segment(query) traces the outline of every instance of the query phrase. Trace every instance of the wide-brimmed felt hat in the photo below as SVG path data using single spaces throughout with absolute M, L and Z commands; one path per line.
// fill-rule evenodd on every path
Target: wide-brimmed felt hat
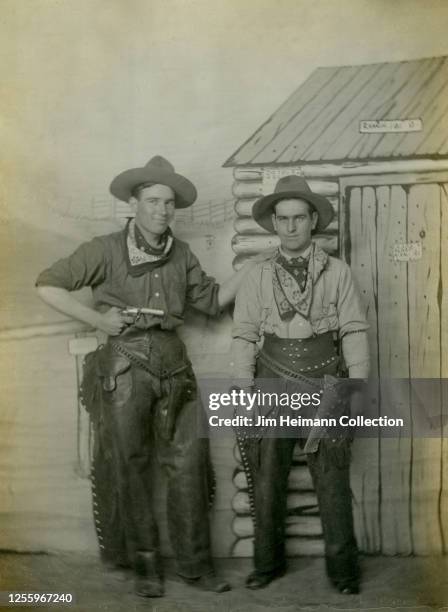
M 176 173 L 172 164 L 167 160 L 160 156 L 155 156 L 143 167 L 130 169 L 121 173 L 112 180 L 110 187 L 110 192 L 117 198 L 123 201 L 128 202 L 133 193 L 133 191 L 137 186 L 148 182 L 152 182 L 168 186 L 173 190 L 176 196 L 175 201 L 176 208 L 185 208 L 191 206 L 197 198 L 197 192 L 195 187 L 188 179 L 181 175 Z
M 322 231 L 327 227 L 334 217 L 334 210 L 331 204 L 327 198 L 313 192 L 304 178 L 297 175 L 290 175 L 280 178 L 275 187 L 274 193 L 264 196 L 255 202 L 252 208 L 252 214 L 256 222 L 265 229 L 271 232 L 275 232 L 272 220 L 272 215 L 274 212 L 274 205 L 281 200 L 299 198 L 308 202 L 313 206 L 318 214 L 318 219 L 316 227 L 316 231 Z

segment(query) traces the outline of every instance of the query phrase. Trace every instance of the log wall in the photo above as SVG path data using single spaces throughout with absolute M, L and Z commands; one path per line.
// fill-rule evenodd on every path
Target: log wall
M 324 552 L 324 545 L 316 495 L 314 491 L 305 456 L 301 452 L 297 444 L 288 483 L 289 489 L 287 504 L 286 531 L 286 550 L 288 556 L 321 556 Z M 234 542 L 231 551 L 232 556 L 239 557 L 253 556 L 253 548 L 254 528 L 250 511 L 250 507 L 247 481 L 237 447 L 235 447 L 235 455 L 236 465 L 233 478 L 235 492 L 232 501 L 234 516 L 232 527 Z
M 278 246 L 279 242 L 277 236 L 270 234 L 256 223 L 252 216 L 252 206 L 259 197 L 273 191 L 275 184 L 280 177 L 289 174 L 304 174 L 299 170 L 293 167 L 291 168 L 274 169 L 270 168 L 266 170 L 256 169 L 235 168 L 234 175 L 233 194 L 235 198 L 235 208 L 236 218 L 234 223 L 235 235 L 232 240 L 232 248 L 236 256 L 234 260 L 234 268 L 239 269 L 247 259 L 263 250 Z M 312 190 L 320 194 L 328 197 L 335 210 L 335 218 L 322 234 L 314 235 L 313 240 L 329 253 L 333 254 L 338 252 L 338 223 L 339 201 L 339 182 L 333 178 L 325 179 L 310 178 L 308 182 Z

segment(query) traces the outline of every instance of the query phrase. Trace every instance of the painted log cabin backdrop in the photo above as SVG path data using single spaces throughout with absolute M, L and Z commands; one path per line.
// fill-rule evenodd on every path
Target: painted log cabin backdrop
M 250 214 L 255 198 L 272 190 L 279 176 L 293 172 L 305 176 L 314 190 L 329 197 L 337 213 L 335 222 L 315 239 L 328 251 L 349 260 L 363 297 L 369 323 L 375 377 L 446 377 L 447 309 L 446 284 L 448 149 L 447 58 L 435 58 L 418 61 L 318 69 L 224 165 L 234 168 L 234 200 L 217 207 L 201 201 L 178 216 L 174 232 L 189 242 L 208 272 L 222 280 L 248 256 L 277 243 L 277 239 L 259 228 Z M 76 395 L 83 355 L 95 346 L 98 338 L 86 329 L 47 309 L 31 291 L 37 273 L 52 261 L 71 252 L 81 240 L 116 229 L 130 213 L 127 207 L 102 195 L 81 207 L 76 196 L 51 232 L 37 231 L 23 223 L 4 223 L 0 228 L 2 239 L 14 259 L 15 278 L 10 277 L 6 259 L 0 263 L 3 292 L 0 344 L 1 361 L 12 366 L 1 370 L 4 409 L 1 415 L 0 468 L 2 472 L 0 503 L 0 548 L 12 550 L 96 550 L 89 482 L 90 427 Z M 446 552 L 448 537 L 448 452 L 445 438 L 357 440 L 351 469 L 356 528 L 361 549 L 367 553 L 420 554 Z M 217 497 L 213 513 L 214 552 L 219 556 L 251 556 L 253 532 L 245 477 L 232 439 L 214 441 L 212 452 L 218 480 Z M 296 454 L 290 477 L 287 522 L 288 550 L 290 555 L 323 554 L 323 543 L 316 499 L 304 456 Z M 228 315 L 216 322 L 190 312 L 183 334 L 198 376 L 225 376 L 228 372 L 231 321 Z M 157 484 L 157 512 L 162 529 L 163 552 L 170 554 L 164 518 L 164 479 Z M 422 249 L 420 259 L 400 262 L 394 255 L 397 248 L 412 244 Z M 409 415 L 418 410 L 409 403 Z M 79 299 L 91 299 L 87 291 Z
M 315 240 L 331 254 L 342 257 L 351 265 L 370 324 L 369 334 L 372 359 L 372 377 L 383 384 L 389 379 L 441 379 L 448 375 L 448 57 L 436 57 L 422 60 L 317 69 L 289 98 L 224 164 L 234 168 L 235 212 L 234 265 L 239 268 L 247 257 L 279 242 L 277 238 L 259 227 L 251 216 L 252 205 L 260 195 L 271 192 L 280 176 L 296 173 L 305 176 L 313 190 L 328 197 L 336 211 L 335 221 Z M 351 479 L 357 537 L 362 550 L 369 553 L 400 554 L 446 553 L 448 544 L 448 440 L 442 435 L 433 438 L 405 437 L 354 440 Z M 299 458 L 291 473 L 287 525 L 291 553 L 310 546 L 318 551 L 316 536 L 320 534 L 311 483 Z M 239 471 L 234 478 L 241 495 L 235 507 L 238 541 L 235 549 L 249 551 L 253 529 L 249 521 L 245 478 Z M 411 423 L 419 419 L 419 406 L 414 404 L 406 383 L 394 397 Z M 430 410 L 440 426 L 443 397 Z M 389 398 L 378 401 L 377 412 L 386 416 Z

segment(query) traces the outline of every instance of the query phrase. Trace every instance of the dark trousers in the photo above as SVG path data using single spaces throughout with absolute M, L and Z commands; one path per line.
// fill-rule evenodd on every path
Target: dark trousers
M 267 437 L 239 441 L 250 477 L 250 492 L 253 496 L 255 520 L 254 560 L 256 572 L 267 573 L 282 569 L 285 565 L 285 521 L 287 510 L 287 483 L 295 445 L 298 441 L 303 449 L 308 433 L 304 429 L 297 438 Z M 349 471 L 350 467 L 350 441 L 346 438 L 340 438 L 340 431 L 337 438 L 323 437 L 319 442 L 317 451 L 306 455 L 317 497 L 323 530 L 327 572 L 331 580 L 338 586 L 359 579 L 357 546 L 354 534 Z M 256 377 L 260 385 L 265 380 L 282 379 L 281 370 L 289 369 L 294 381 L 294 368 L 311 366 L 314 372 L 312 377 L 322 377 L 326 374 L 336 375 L 338 362 L 331 359 L 334 352 L 332 333 L 303 340 L 280 339 L 274 336 L 266 337 L 263 349 L 275 367 L 268 367 L 261 358 L 257 364 Z M 288 382 L 285 391 L 300 391 L 300 379 L 297 382 Z M 301 415 L 305 417 L 314 417 L 313 410 L 302 408 Z
M 318 452 L 306 455 L 317 496 L 324 536 L 327 572 L 331 580 L 337 585 L 360 577 L 357 558 L 357 547 L 354 535 L 349 478 L 349 441 L 325 439 L 320 441 Z M 287 482 L 292 460 L 293 452 L 297 439 L 283 438 L 264 438 L 260 440 L 245 442 L 252 447 L 246 454 L 248 461 L 252 462 L 255 455 L 253 445 L 259 445 L 256 452 L 258 465 L 253 465 L 252 476 L 255 511 L 255 527 L 254 560 L 256 572 L 267 573 L 282 569 L 285 565 L 285 525 L 287 494 Z M 305 440 L 300 440 L 302 447 Z
M 209 455 L 208 440 L 198 438 L 197 420 L 199 415 L 194 376 L 190 367 L 163 379 L 159 379 L 135 363 L 107 349 L 96 364 L 101 384 L 97 386 L 94 421 L 95 434 L 92 478 L 94 515 L 102 558 L 113 564 L 133 564 L 136 551 L 159 551 L 159 536 L 153 510 L 153 483 L 152 472 L 155 463 L 163 468 L 167 477 L 167 515 L 170 540 L 177 559 L 179 574 L 191 578 L 201 576 L 211 570 L 210 542 L 208 512 L 213 479 Z M 164 364 L 164 371 L 177 360 L 172 354 L 172 364 L 167 364 L 167 356 L 180 340 L 170 342 L 152 342 L 150 349 L 152 362 L 146 361 L 151 366 Z M 131 353 L 143 358 L 142 346 L 133 347 Z M 156 359 L 157 350 L 165 352 L 165 358 Z

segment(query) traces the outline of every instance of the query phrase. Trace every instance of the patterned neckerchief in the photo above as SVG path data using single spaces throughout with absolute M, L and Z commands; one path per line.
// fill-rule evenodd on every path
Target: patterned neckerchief
M 134 220 L 134 231 L 135 243 L 138 249 L 144 252 L 149 255 L 153 255 L 158 256 L 162 255 L 165 249 L 168 239 L 171 234 L 170 228 L 168 228 L 160 238 L 160 246 L 156 247 L 153 246 L 148 243 L 143 234 Z
M 309 257 L 299 257 L 287 258 L 280 252 L 275 261 L 282 266 L 289 274 L 291 274 L 299 286 L 300 290 L 303 292 L 305 288 L 308 273 L 308 269 Z
M 170 227 L 166 230 L 160 250 L 150 246 L 144 238 L 142 234 L 135 224 L 135 219 L 131 219 L 128 224 L 126 231 L 127 262 L 129 273 L 133 276 L 139 276 L 147 271 L 162 265 L 169 259 L 174 240 Z
M 273 283 L 274 297 L 282 320 L 289 320 L 297 313 L 308 319 L 312 298 L 313 284 L 317 281 L 327 262 L 329 256 L 313 242 L 308 260 L 287 260 L 279 251 L 272 262 L 273 270 Z

